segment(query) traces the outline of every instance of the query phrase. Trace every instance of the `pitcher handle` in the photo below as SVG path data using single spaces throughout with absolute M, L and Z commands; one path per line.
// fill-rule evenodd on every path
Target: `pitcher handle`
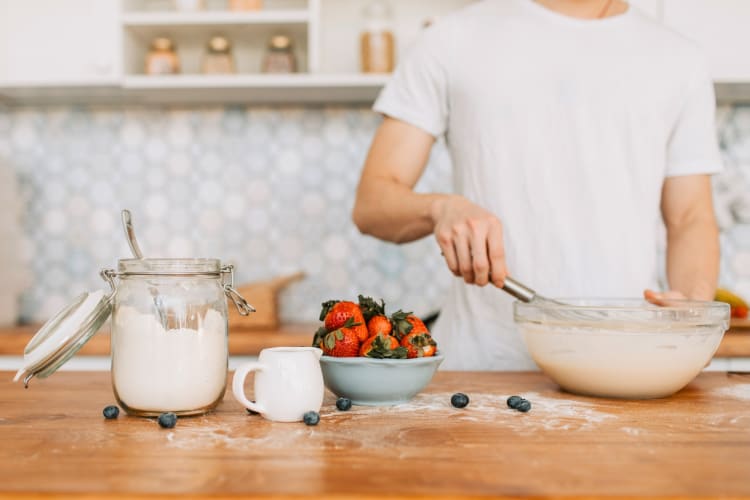
M 238 367 L 235 372 L 232 384 L 232 391 L 235 398 L 248 409 L 261 414 L 265 414 L 265 410 L 262 405 L 252 402 L 246 398 L 244 390 L 244 383 L 247 376 L 250 372 L 257 371 L 262 371 L 265 367 L 261 362 L 249 362 Z

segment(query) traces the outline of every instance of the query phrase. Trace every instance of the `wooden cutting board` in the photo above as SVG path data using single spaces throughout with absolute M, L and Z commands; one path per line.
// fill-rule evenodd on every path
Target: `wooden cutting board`
M 301 271 L 290 275 L 280 276 L 269 280 L 250 283 L 236 287 L 238 291 L 257 311 L 246 316 L 240 315 L 234 305 L 229 301 L 229 325 L 231 331 L 258 330 L 278 329 L 280 325 L 279 308 L 279 293 L 289 285 L 304 278 L 305 274 Z

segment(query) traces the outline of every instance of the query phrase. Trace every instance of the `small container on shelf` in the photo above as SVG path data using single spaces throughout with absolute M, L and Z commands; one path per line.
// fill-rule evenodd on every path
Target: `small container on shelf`
M 391 11 L 389 5 L 383 0 L 375 0 L 368 4 L 365 10 L 365 26 L 360 38 L 361 66 L 363 73 L 389 73 L 393 71 L 395 63 L 394 48 L 395 44 L 392 29 Z
M 204 4 L 204 0 L 174 0 L 174 6 L 177 11 L 188 11 L 186 12 L 203 10 L 205 6 Z
M 228 6 L 229 10 L 234 11 L 255 11 L 263 9 L 263 0 L 228 0 Z
M 175 50 L 175 45 L 169 38 L 163 37 L 157 37 L 152 41 L 150 49 L 146 57 L 145 66 L 145 73 L 148 75 L 155 75 L 176 74 L 180 72 L 180 65 L 178 56 Z
M 263 62 L 262 72 L 267 73 L 293 73 L 297 71 L 296 60 L 293 51 L 292 41 L 288 36 L 282 35 L 276 35 L 270 39 L 267 52 Z
M 232 74 L 236 72 L 234 61 L 231 51 L 231 44 L 228 39 L 222 36 L 214 36 L 209 41 L 207 47 L 207 52 L 204 58 L 202 68 L 204 74 Z

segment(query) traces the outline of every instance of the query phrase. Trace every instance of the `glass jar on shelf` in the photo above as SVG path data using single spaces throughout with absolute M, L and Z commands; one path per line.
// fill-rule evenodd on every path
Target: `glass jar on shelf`
M 390 7 L 384 0 L 376 0 L 369 3 L 365 9 L 365 25 L 360 37 L 361 70 L 365 73 L 389 73 L 393 71 L 395 63 L 395 42 L 392 27 L 392 19 Z
M 252 11 L 261 10 L 263 7 L 263 0 L 228 0 L 228 6 L 229 10 L 234 11 Z
M 265 73 L 293 73 L 297 71 L 296 59 L 293 50 L 292 40 L 288 36 L 282 35 L 276 35 L 271 38 L 269 42 L 267 51 L 263 63 L 262 71 Z
M 205 6 L 203 0 L 174 0 L 174 6 L 177 11 L 184 11 L 186 12 L 203 10 Z
M 157 75 L 176 74 L 180 72 L 180 64 L 175 45 L 172 40 L 166 37 L 157 37 L 152 42 L 145 63 L 145 73 L 148 75 Z
M 231 51 L 231 44 L 229 40 L 222 36 L 214 36 L 209 41 L 207 45 L 207 52 L 204 58 L 202 69 L 204 74 L 232 74 L 236 72 L 234 61 Z

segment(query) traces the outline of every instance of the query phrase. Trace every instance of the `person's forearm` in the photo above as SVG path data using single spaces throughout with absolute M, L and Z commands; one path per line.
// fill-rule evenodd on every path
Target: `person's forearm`
M 403 243 L 413 241 L 432 234 L 434 227 L 434 204 L 451 195 L 433 193 L 423 194 L 413 192 L 410 188 L 395 181 L 384 178 L 372 178 L 360 185 L 353 213 L 354 222 L 361 232 L 381 239 L 397 243 Z
M 712 217 L 706 217 L 684 224 L 677 227 L 668 227 L 667 266 L 667 275 L 670 288 L 680 292 L 690 299 L 699 300 L 713 300 L 718 280 L 720 254 L 718 232 L 716 224 Z

